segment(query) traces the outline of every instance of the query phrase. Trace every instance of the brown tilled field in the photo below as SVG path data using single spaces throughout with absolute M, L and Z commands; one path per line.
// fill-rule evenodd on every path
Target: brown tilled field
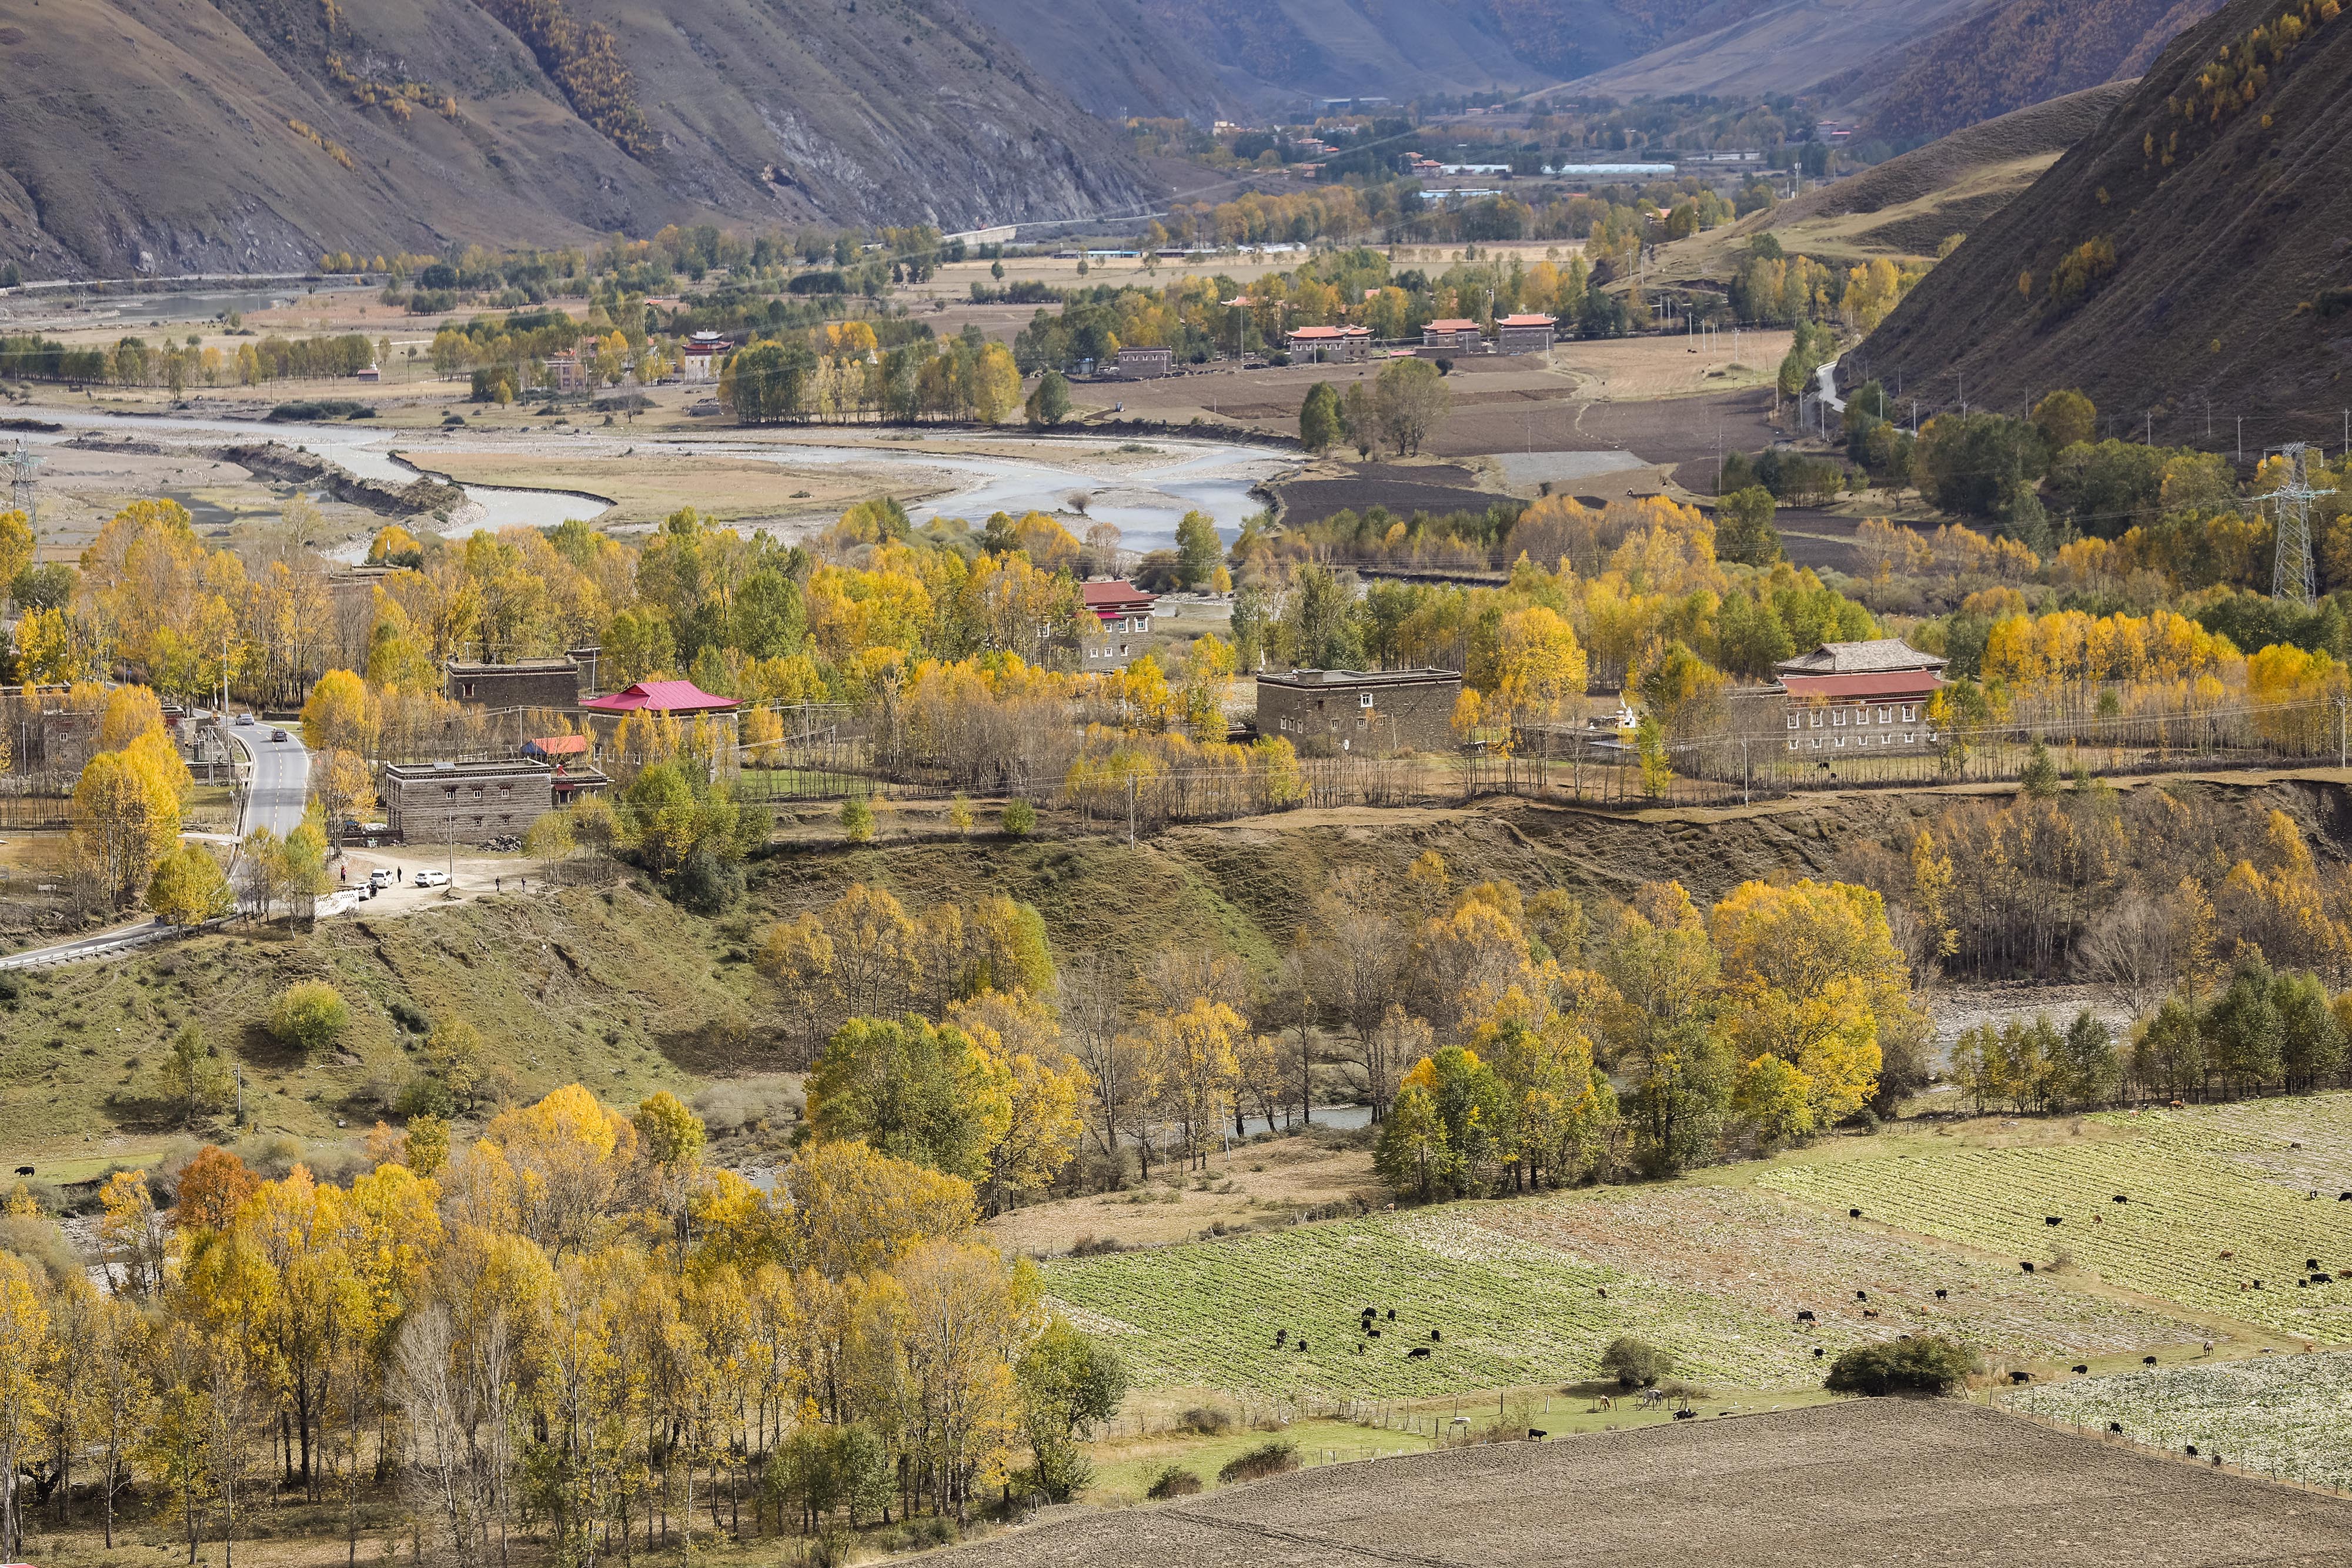
M 982 1568 L 1062 1568 L 1149 1562 L 1168 1568 L 1410 1563 L 1484 1568 L 1669 1561 L 1714 1568 L 1887 1568 L 1967 1563 L 2075 1568 L 2313 1568 L 2352 1561 L 2352 1503 L 2045 1427 L 1960 1401 L 1856 1400 L 1753 1416 L 1686 1422 L 1553 1442 L 1488 1446 L 1311 1469 L 1186 1502 L 1062 1519 L 926 1559 Z

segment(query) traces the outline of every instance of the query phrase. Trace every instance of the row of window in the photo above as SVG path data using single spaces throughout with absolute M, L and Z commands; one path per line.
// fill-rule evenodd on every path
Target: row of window
M 1824 737 L 1811 737 L 1809 741 L 1791 737 L 1787 742 L 1787 748 L 1794 752 L 1801 747 L 1817 750 L 1822 748 Z M 1933 743 L 1933 732 L 1906 732 L 1899 736 L 1899 744 L 1910 746 L 1917 739 Z M 1878 745 L 1889 747 L 1898 744 L 1898 737 L 1892 732 L 1878 737 Z M 1832 748 L 1844 748 L 1848 743 L 1848 737 L 1832 737 Z M 1865 735 L 1856 738 L 1855 744 L 1864 747 L 1872 745 L 1873 737 Z
M 1857 726 L 1868 726 L 1872 721 L 1872 709 L 1866 706 L 1858 708 L 1811 709 L 1811 727 L 1822 728 L 1824 713 L 1829 714 L 1832 727 L 1843 727 L 1849 724 L 1849 711 L 1852 715 L 1851 722 Z M 1876 707 L 1876 723 L 1883 725 L 1897 723 L 1895 706 L 1888 705 Z M 1900 723 L 1912 724 L 1917 721 L 1918 704 L 1900 706 Z M 1804 727 L 1804 713 L 1791 709 L 1787 716 L 1787 727 L 1793 730 Z

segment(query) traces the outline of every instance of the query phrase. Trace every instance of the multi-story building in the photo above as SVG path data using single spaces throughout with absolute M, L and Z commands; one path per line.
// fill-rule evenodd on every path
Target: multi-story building
M 1427 323 L 1423 329 L 1423 349 L 1459 352 L 1476 352 L 1484 350 L 1485 344 L 1478 324 L 1474 320 L 1464 319 L 1441 319 Z
M 497 663 L 453 660 L 445 667 L 445 695 L 467 706 L 495 708 L 541 707 L 567 710 L 578 705 L 581 686 L 579 664 L 571 655 Z
M 1122 379 L 1155 379 L 1171 374 L 1173 370 L 1172 350 L 1164 346 L 1122 347 L 1116 350 L 1112 360 L 1102 366 L 1105 374 Z
M 1288 331 L 1286 346 L 1294 362 L 1358 362 L 1368 358 L 1372 339 L 1370 328 L 1357 325 L 1300 327 Z
M 541 815 L 553 809 L 555 769 L 540 763 L 520 759 L 512 761 L 391 764 L 383 767 L 380 785 L 389 830 L 411 844 L 459 843 L 478 844 L 494 839 L 522 836 Z
M 1513 314 L 1497 320 L 1496 352 L 1506 355 L 1549 352 L 1554 346 L 1556 321 L 1552 317 L 1538 314 Z
M 1828 644 L 1777 666 L 1786 752 L 1829 760 L 1834 753 L 1864 754 L 1926 750 L 1937 741 L 1927 706 L 1943 683 L 1939 674 L 1947 661 L 1912 648 L 1897 638 Z
M 1451 721 L 1463 685 L 1459 673 L 1435 669 L 1370 671 L 1298 669 L 1285 673 L 1265 672 L 1256 676 L 1257 727 L 1260 735 L 1287 738 L 1302 754 L 1433 752 L 1451 750 L 1455 743 Z

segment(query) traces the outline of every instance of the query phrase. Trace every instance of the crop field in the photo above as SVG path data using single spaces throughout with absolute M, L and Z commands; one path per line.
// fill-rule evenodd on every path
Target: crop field
M 1139 1383 L 1285 1393 L 1423 1398 L 1467 1389 L 1524 1386 L 1590 1376 L 1609 1340 L 1630 1334 L 1671 1349 L 1686 1376 L 1767 1391 L 1817 1385 L 1822 1360 L 1856 1343 L 1929 1329 L 1959 1333 L 1997 1357 L 2023 1360 L 2185 1343 L 2200 1331 L 2175 1320 L 1870 1232 L 1848 1234 L 1797 1206 L 1752 1191 L 1685 1186 L 1610 1190 L 1531 1201 L 1475 1203 L 1047 1265 L 1047 1290 L 1083 1328 L 1112 1337 Z M 1360 1333 L 1358 1315 L 1366 1304 L 1381 1311 L 1379 1340 Z M 1800 1307 L 1815 1311 L 1818 1325 L 1795 1323 Z
M 2090 1270 L 2113 1286 L 2280 1333 L 2326 1342 L 2352 1337 L 2352 1209 L 2338 1196 L 2352 1191 L 2352 1095 L 2335 1094 L 2218 1107 L 2093 1117 L 2097 1135 L 2031 1148 L 1952 1147 L 1832 1162 L 1780 1164 L 1758 1177 L 1759 1186 L 1804 1199 L 1836 1216 L 1859 1207 L 1868 1220 L 1976 1247 L 2045 1269 L 2053 1260 Z
M 2137 1442 L 2178 1451 L 2193 1443 L 2201 1456 L 2220 1455 L 2231 1465 L 2336 1489 L 2352 1488 L 2352 1353 L 2264 1356 L 2240 1362 L 2130 1373 L 2021 1391 L 2001 1401 L 2013 1408 L 2104 1432 L 2110 1423 L 2121 1423 L 2125 1436 Z

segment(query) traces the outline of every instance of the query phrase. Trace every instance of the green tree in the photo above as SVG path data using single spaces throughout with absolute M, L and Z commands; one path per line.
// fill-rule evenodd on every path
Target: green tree
M 2284 1070 L 2284 1026 L 2273 997 L 2273 976 L 2258 959 L 2240 963 L 2228 988 L 2214 1000 L 2200 1021 L 2208 1071 L 2230 1080 L 2239 1092 L 2281 1080 Z
M 1974 1352 L 1951 1340 L 1937 1335 L 1911 1335 L 1890 1341 L 1860 1345 L 1841 1354 L 1832 1364 L 1823 1385 L 1832 1392 L 1879 1396 L 1902 1394 L 1947 1395 L 1981 1367 Z
M 2031 746 L 2028 758 L 2020 774 L 2020 786 L 2025 794 L 2032 799 L 2045 800 L 2056 797 L 2060 785 L 2059 771 L 2043 740 L 2037 736 Z
M 2289 1089 L 2306 1092 L 2334 1080 L 2343 1069 L 2347 1052 L 2344 1034 L 2318 977 L 2307 974 L 2277 976 L 2272 986 L 2272 1003 L 2280 1019 L 2282 1065 Z
M 1053 1501 L 1066 1501 L 1090 1483 L 1091 1469 L 1080 1450 L 1078 1442 L 1116 1414 L 1129 1385 L 1127 1368 L 1116 1353 L 1055 1316 L 1014 1367 L 1024 1427 L 1033 1455 L 1029 1480 Z
M 1406 1085 L 1390 1105 L 1374 1149 L 1375 1172 L 1392 1191 L 1428 1202 L 1440 1188 L 1451 1185 L 1457 1165 L 1434 1094 L 1420 1085 Z
M 1618 1336 L 1606 1346 L 1599 1361 L 1599 1370 L 1626 1390 L 1651 1387 L 1673 1374 L 1676 1364 L 1673 1355 L 1663 1349 L 1633 1336 Z
M 183 1122 L 226 1108 L 234 1093 L 233 1066 L 211 1049 L 199 1025 L 190 1021 L 173 1037 L 160 1071 L 163 1096 L 179 1109 Z
M 1210 580 L 1223 559 L 1223 547 L 1212 518 L 1201 511 L 1190 510 L 1181 518 L 1176 534 L 1177 575 L 1183 589 L 1196 590 Z
M 1346 434 L 1338 389 L 1328 382 L 1318 382 L 1309 390 L 1301 408 L 1299 431 L 1302 444 L 1308 453 L 1319 455 L 1342 440 Z
M 2074 444 L 2093 441 L 2097 430 L 2096 408 L 2089 398 L 2074 389 L 2060 389 L 2045 395 L 2032 408 L 2032 422 L 2040 433 L 2047 449 L 2053 455 Z
M 1347 441 L 1357 449 L 1360 459 L 1368 460 L 1381 450 L 1382 437 L 1378 406 L 1371 382 L 1359 380 L 1350 385 L 1341 399 L 1340 409 L 1342 423 Z
M 2051 1083 L 2052 1098 L 2074 1106 L 2095 1106 L 2114 1100 L 2123 1072 L 2111 1030 L 2105 1022 L 2086 1009 L 2080 1011 L 2060 1039 L 2052 1064 Z
M 1729 1053 L 1720 1040 L 1700 1021 L 1693 1018 L 1663 1032 L 1644 1059 L 1643 1074 L 1633 1097 L 1636 1161 L 1648 1175 L 1669 1176 L 1714 1157 L 1730 1101 L 1733 1080 Z
M 2155 1016 L 2139 1025 L 2134 1035 L 2131 1063 L 2132 1077 L 2146 1089 L 2167 1097 L 2180 1098 L 2197 1094 L 2202 1088 L 2208 1070 L 2205 1045 L 2195 1009 L 2184 998 L 2171 997 L 2163 1001 Z
M 902 1019 L 853 1019 L 833 1036 L 806 1082 L 807 1114 L 815 1136 L 826 1140 L 860 1139 L 880 1154 L 976 1180 L 985 1174 L 987 1154 L 1005 1133 L 1010 1118 L 1009 1092 L 961 1030 L 909 1015 Z
M 641 1102 L 631 1117 L 646 1157 L 658 1167 L 674 1171 L 688 1169 L 699 1164 L 707 1141 L 706 1124 L 670 1092 L 661 1091 Z
M 1016 838 L 1026 837 L 1034 831 L 1037 820 L 1034 809 L 1026 800 L 1015 799 L 1007 802 L 1001 814 L 1000 822 L 1002 831 L 1009 836 Z
M 272 1003 L 266 1020 L 268 1032 L 281 1043 L 311 1054 L 331 1044 L 349 1023 L 349 1008 L 334 987 L 320 981 L 299 981 L 287 988 Z
M 1047 370 L 1041 376 L 1024 403 L 1024 412 L 1029 424 L 1035 428 L 1053 428 L 1068 417 L 1071 407 L 1068 382 L 1058 371 Z
M 871 841 L 875 831 L 875 816 L 871 806 L 863 796 L 852 796 L 845 799 L 839 815 L 839 823 L 845 838 L 851 843 L 862 844 Z
M 803 343 L 757 342 L 730 355 L 720 377 L 719 400 L 740 424 L 770 424 L 801 417 L 805 413 L 807 376 L 814 367 L 814 352 Z
M 1716 549 L 1718 559 L 1758 567 L 1769 566 L 1783 558 L 1782 541 L 1774 524 L 1776 500 L 1769 490 L 1760 486 L 1752 486 L 1721 497 L 1716 510 Z
M 1376 376 L 1373 397 L 1381 433 L 1388 444 L 1402 455 L 1413 455 L 1443 426 L 1451 412 L 1451 396 L 1434 362 L 1411 358 L 1391 361 Z

